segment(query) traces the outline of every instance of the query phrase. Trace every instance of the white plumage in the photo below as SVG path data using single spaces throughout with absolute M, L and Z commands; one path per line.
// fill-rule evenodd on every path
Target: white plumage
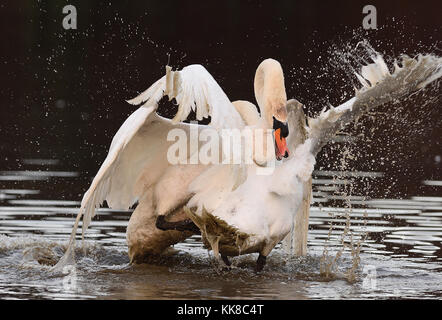
M 442 59 L 431 55 L 414 58 L 403 57 L 401 69 L 397 65 L 392 75 L 381 56 L 374 57 L 373 64 L 363 67 L 358 78 L 362 85 L 356 96 L 340 106 L 321 113 L 317 118 L 309 119 L 307 128 L 296 111 L 302 110 L 299 106 L 287 113 L 284 80 L 281 67 L 275 60 L 267 59 L 258 68 L 255 79 L 255 93 L 261 112 L 260 116 L 251 103 L 240 101 L 232 104 L 226 95 L 206 69 L 199 65 L 191 65 L 179 71 L 172 71 L 170 67 L 166 67 L 166 75 L 137 97 L 127 102 L 134 104 L 142 104 L 123 124 L 114 137 L 108 154 L 82 201 L 67 252 L 57 266 L 61 267 L 72 258 L 76 229 L 83 214 L 83 233 L 95 214 L 95 209 L 106 200 L 110 208 L 127 209 L 139 200 L 139 204 L 132 216 L 128 228 L 129 255 L 133 261 L 144 254 L 159 253 L 167 246 L 181 240 L 191 234 L 177 231 L 161 231 L 155 228 L 155 218 L 161 215 L 174 215 L 180 219 L 186 219 L 185 212 L 189 214 L 201 230 L 204 237 L 215 251 L 231 255 L 253 252 L 266 256 L 279 241 L 289 234 L 287 245 L 293 247 L 296 242 L 301 243 L 297 252 L 305 255 L 306 235 L 311 188 L 311 177 L 315 156 L 337 131 L 370 109 L 419 89 L 441 76 Z M 173 142 L 167 141 L 167 133 L 173 128 L 180 128 L 188 133 L 194 125 L 198 131 L 208 127 L 219 130 L 225 128 L 272 128 L 270 121 L 274 117 L 283 122 L 288 121 L 290 129 L 288 141 L 295 149 L 287 160 L 278 163 L 272 175 L 258 175 L 256 170 L 262 163 L 231 165 L 191 165 L 171 166 L 166 160 L 167 150 Z M 155 114 L 160 99 L 166 95 L 179 103 L 178 111 L 173 120 L 166 119 Z M 193 109 L 199 120 L 210 116 L 212 122 L 207 126 L 183 123 Z M 293 141 L 300 131 L 305 133 L 301 140 Z M 232 237 L 229 232 L 242 239 L 232 244 Z M 219 228 L 209 225 L 217 223 Z

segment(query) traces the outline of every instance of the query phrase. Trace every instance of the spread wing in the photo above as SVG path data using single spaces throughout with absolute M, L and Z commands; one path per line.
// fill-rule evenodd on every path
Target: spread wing
M 175 123 L 186 120 L 191 111 L 195 111 L 197 120 L 201 120 L 205 118 L 211 117 L 211 121 L 209 125 L 218 129 L 225 128 L 239 128 L 244 125 L 243 121 L 233 105 L 221 88 L 208 71 L 202 65 L 191 65 L 184 68 L 180 71 L 172 71 L 170 67 L 166 67 L 166 75 L 137 97 L 127 102 L 137 105 L 152 99 L 158 101 L 164 96 L 168 96 L 170 100 L 175 99 L 179 105 L 177 115 L 171 120 Z
M 87 228 L 92 218 L 95 214 L 95 208 L 101 205 L 106 200 L 110 208 L 122 210 L 128 210 L 138 199 L 144 190 L 157 182 L 170 164 L 167 158 L 167 153 L 174 140 L 168 139 L 168 135 L 171 130 L 179 128 L 188 136 L 192 126 L 198 130 L 198 125 L 183 123 L 174 124 L 171 120 L 159 116 L 155 111 L 157 106 L 153 105 L 145 105 L 136 110 L 123 124 L 114 137 L 108 155 L 93 180 L 90 187 L 84 195 L 80 209 L 83 213 L 83 233 Z M 138 187 L 139 178 L 147 168 L 149 175 L 143 174 L 143 188 Z M 189 153 L 186 158 L 190 157 Z
M 240 128 L 245 124 L 226 95 L 206 69 L 199 65 L 191 65 L 180 71 L 171 71 L 171 67 L 166 67 L 166 74 L 140 95 L 128 102 L 132 104 L 142 104 L 142 106 L 129 116 L 114 136 L 107 156 L 84 196 L 72 231 L 69 245 L 64 257 L 60 260 L 55 269 L 59 270 L 73 258 L 73 249 L 76 232 L 81 217 L 83 217 L 83 235 L 95 214 L 95 210 L 106 200 L 110 208 L 121 209 L 129 209 L 142 194 L 143 190 L 156 183 L 170 165 L 167 159 L 167 152 L 173 141 L 168 141 L 167 136 L 171 129 L 177 128 L 182 129 L 187 135 L 192 127 L 200 130 L 206 126 L 180 122 L 186 120 L 192 109 L 196 111 L 197 119 L 211 117 L 210 125 L 216 129 L 229 128 Z M 158 107 L 158 102 L 164 96 L 168 96 L 170 100 L 174 97 L 179 106 L 176 116 L 171 120 L 158 116 L 155 111 Z M 141 188 L 139 181 L 141 174 L 143 179 Z M 191 156 L 189 151 L 187 158 Z
M 135 203 L 140 194 L 136 192 L 135 183 L 144 169 L 148 168 L 151 173 L 146 184 L 153 185 L 160 177 L 169 164 L 166 158 L 168 149 L 171 143 L 167 141 L 167 133 L 174 128 L 181 128 L 188 133 L 192 125 L 179 122 L 186 119 L 192 110 L 196 110 L 198 120 L 211 116 L 211 125 L 217 128 L 241 127 L 244 125 L 240 116 L 226 95 L 206 69 L 200 65 L 191 65 L 180 71 L 171 71 L 171 67 L 166 67 L 166 75 L 157 81 L 143 93 L 128 102 L 132 104 L 144 104 L 133 113 L 122 125 L 113 139 L 108 155 L 83 198 L 80 211 L 84 212 L 83 225 L 84 233 L 95 213 L 95 208 L 106 200 L 111 208 L 122 209 L 127 209 Z M 158 116 L 155 112 L 158 106 L 158 100 L 167 95 L 170 99 L 175 98 L 179 105 L 178 112 L 172 120 Z M 201 128 L 205 126 L 193 125 Z
M 170 165 L 166 158 L 168 149 L 174 141 L 168 141 L 167 137 L 170 130 L 177 128 L 182 129 L 188 136 L 190 130 L 199 126 L 195 124 L 180 123 L 175 124 L 170 120 L 157 115 L 155 111 L 157 107 L 156 103 L 152 105 L 145 104 L 128 117 L 113 138 L 109 152 L 107 156 L 82 199 L 81 206 L 74 225 L 66 253 L 53 269 L 60 272 L 64 266 L 74 262 L 74 248 L 76 232 L 79 222 L 83 218 L 82 232 L 83 236 L 98 208 L 106 200 L 110 208 L 124 210 L 128 209 L 141 197 L 143 192 L 158 181 Z M 192 155 L 188 152 L 187 159 Z
M 390 72 L 381 55 L 373 59 L 374 63 L 363 67 L 361 71 L 361 75 L 356 74 L 363 87 L 357 92 L 356 96 L 339 106 L 322 112 L 317 118 L 309 119 L 309 130 L 307 143 L 310 143 L 310 149 L 313 155 L 316 155 L 327 142 L 340 130 L 363 114 L 380 105 L 403 97 L 423 88 L 428 84 L 442 76 L 442 58 L 431 55 L 420 55 L 415 59 L 404 56 L 402 60 L 402 68 L 395 64 L 393 73 Z

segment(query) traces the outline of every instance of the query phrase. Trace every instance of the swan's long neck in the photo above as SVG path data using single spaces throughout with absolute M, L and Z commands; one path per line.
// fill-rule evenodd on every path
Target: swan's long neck
M 261 115 L 266 121 L 271 129 L 273 121 L 273 116 L 278 120 L 285 123 L 287 120 L 287 112 L 286 107 L 287 99 L 284 82 L 284 77 L 282 68 L 279 62 L 273 59 L 265 59 L 258 67 L 255 74 L 254 85 L 255 96 L 259 107 L 261 111 Z

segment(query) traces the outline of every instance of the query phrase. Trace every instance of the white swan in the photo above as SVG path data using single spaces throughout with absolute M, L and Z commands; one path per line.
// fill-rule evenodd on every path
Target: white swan
M 217 129 L 230 128 L 243 128 L 248 121 L 263 128 L 271 128 L 275 120 L 283 129 L 287 117 L 285 89 L 278 91 L 269 86 L 269 79 L 278 83 L 277 89 L 284 85 L 281 66 L 276 60 L 266 59 L 257 70 L 257 84 L 255 88 L 261 92 L 274 92 L 274 94 L 258 95 L 267 106 L 264 118 L 259 119 L 254 105 L 239 101 L 233 105 L 206 69 L 199 65 L 191 65 L 178 72 L 166 66 L 166 75 L 156 82 L 142 94 L 128 102 L 132 104 L 144 104 L 123 123 L 113 139 L 108 155 L 84 196 L 71 236 L 69 247 L 65 255 L 58 264 L 60 266 L 68 262 L 73 256 L 76 229 L 83 215 L 83 235 L 95 213 L 95 209 L 106 200 L 110 208 L 119 209 L 128 209 L 138 200 L 138 205 L 130 219 L 127 232 L 130 259 L 134 262 L 141 262 L 147 255 L 160 253 L 167 247 L 192 235 L 196 231 L 186 226 L 186 216 L 182 208 L 192 195 L 187 187 L 194 179 L 207 169 L 207 165 L 195 164 L 171 166 L 167 159 L 167 152 L 173 141 L 167 141 L 167 136 L 171 129 L 179 128 L 188 133 L 194 129 L 200 131 L 208 127 Z M 178 112 L 172 121 L 155 114 L 160 99 L 166 95 L 171 99 L 175 98 L 179 105 Z M 192 110 L 196 111 L 197 120 L 210 116 L 212 120 L 208 126 L 183 123 Z M 234 186 L 237 182 L 237 166 L 224 166 L 227 177 L 226 181 Z M 156 227 L 160 220 L 162 229 L 176 229 L 163 231 Z M 171 227 L 170 222 L 185 222 Z M 279 142 L 285 142 L 282 136 Z M 160 216 L 168 219 L 159 220 Z M 193 155 L 189 152 L 187 159 Z
M 203 175 L 197 178 L 190 186 L 197 194 L 188 202 L 188 214 L 201 230 L 203 238 L 208 246 L 212 248 L 217 256 L 219 252 L 225 263 L 229 264 L 227 257 L 255 252 L 259 253 L 256 269 L 260 271 L 264 266 L 268 253 L 290 233 L 284 245 L 295 246 L 297 252 L 304 252 L 306 243 L 307 225 L 311 192 L 311 177 L 316 155 L 325 143 L 347 124 L 372 108 L 384 103 L 395 100 L 422 88 L 442 75 L 442 58 L 427 55 L 412 59 L 405 56 L 402 61 L 402 68 L 395 64 L 395 69 L 392 75 L 382 57 L 379 55 L 373 58 L 373 63 L 363 67 L 357 76 L 363 87 L 356 92 L 356 96 L 338 107 L 322 112 L 319 117 L 309 120 L 309 125 L 306 129 L 300 104 L 295 101 L 289 105 L 291 125 L 289 139 L 298 140 L 292 142 L 293 155 L 277 167 L 272 175 L 259 175 L 253 170 L 249 170 L 247 178 L 238 188 L 229 192 L 217 206 L 210 205 L 211 199 L 198 198 L 198 193 L 205 189 L 210 179 Z M 196 188 L 191 187 L 198 184 Z
M 231 103 L 225 94 L 208 72 L 202 66 L 193 65 L 174 72 L 167 66 L 165 75 L 139 96 L 129 102 L 135 104 L 145 103 L 129 117 L 115 135 L 108 155 L 85 195 L 72 234 L 68 250 L 57 266 L 63 266 L 72 255 L 77 226 L 83 214 L 83 234 L 89 224 L 97 208 L 105 199 L 111 208 L 126 209 L 139 200 L 138 206 L 130 218 L 127 235 L 131 261 L 141 261 L 146 254 L 159 253 L 169 245 L 180 241 L 194 232 L 186 217 L 190 216 L 201 231 L 206 243 L 228 263 L 227 256 L 254 252 L 260 252 L 257 265 L 258 271 L 264 266 L 265 258 L 279 241 L 290 234 L 286 243 L 291 245 L 294 239 L 300 240 L 297 252 L 305 252 L 312 173 L 315 156 L 329 139 L 340 129 L 373 107 L 400 97 L 423 87 L 441 76 L 442 59 L 429 55 L 412 59 L 404 57 L 402 61 L 403 67 L 395 66 L 395 71 L 391 75 L 381 56 L 374 58 L 374 63 L 362 68 L 361 75 L 357 75 L 363 86 L 352 99 L 338 107 L 322 112 L 316 119 L 309 119 L 308 128 L 304 124 L 299 102 L 293 101 L 287 104 L 282 70 L 278 62 L 271 59 L 265 60 L 258 69 L 255 78 L 255 94 L 261 110 L 261 117 L 253 109 L 252 104 L 245 102 Z M 173 142 L 167 141 L 167 133 L 173 128 L 178 127 L 186 132 L 201 130 L 207 126 L 182 123 L 192 110 L 196 110 L 197 120 L 210 116 L 212 120 L 208 126 L 216 129 L 229 128 L 243 128 L 250 124 L 253 128 L 274 128 L 273 120 L 280 132 L 286 130 L 286 120 L 290 129 L 288 140 L 289 147 L 295 148 L 284 162 L 278 162 L 272 175 L 258 175 L 255 167 L 266 166 L 270 161 L 258 161 L 245 165 L 203 165 L 199 164 L 171 166 L 166 160 L 167 151 Z M 179 105 L 178 112 L 172 121 L 159 116 L 155 112 L 159 100 L 165 95 L 175 98 Z M 286 155 L 283 136 L 275 135 L 277 145 L 276 156 Z M 177 229 L 164 231 L 157 228 L 159 220 L 163 229 Z

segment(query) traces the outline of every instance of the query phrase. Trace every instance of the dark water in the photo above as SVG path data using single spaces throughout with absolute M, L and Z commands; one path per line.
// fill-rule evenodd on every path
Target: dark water
M 318 155 L 314 184 L 314 201 L 312 205 L 307 257 L 289 258 L 279 246 L 271 253 L 265 271 L 258 275 L 251 271 L 257 256 L 244 256 L 234 260 L 234 268 L 229 271 L 219 270 L 196 236 L 174 247 L 173 251 L 149 265 L 128 265 L 125 232 L 130 213 L 101 208 L 88 231 L 84 248 L 77 248 L 77 269 L 67 277 L 51 274 L 50 267 L 63 255 L 81 198 L 105 156 L 113 134 L 135 108 L 124 103 L 160 77 L 168 60 L 175 69 L 198 62 L 207 68 L 232 100 L 242 99 L 254 101 L 252 80 L 257 66 L 265 58 L 272 57 L 280 61 L 284 69 L 287 94 L 304 103 L 310 117 L 330 104 L 336 105 L 354 95 L 353 76 L 345 60 L 360 40 L 365 39 L 391 63 L 402 54 L 432 53 L 441 56 L 440 1 L 371 1 L 378 9 L 378 30 L 367 31 L 361 28 L 363 2 L 280 1 L 263 5 L 244 1 L 204 2 L 198 7 L 166 0 L 137 2 L 71 1 L 78 9 L 78 30 L 65 31 L 62 27 L 62 4 L 43 1 L 13 1 L 0 5 L 2 46 L 0 57 L 0 298 L 17 299 L 101 298 L 106 299 L 221 298 L 311 299 L 368 298 L 442 298 L 442 144 L 442 97 L 439 83 L 399 103 L 384 105 L 351 127 Z M 159 111 L 162 115 L 173 116 L 173 107 L 164 103 Z
M 94 298 L 113 299 L 170 299 L 175 298 L 200 299 L 251 298 L 255 299 L 370 298 L 442 298 L 442 199 L 440 195 L 442 181 L 421 181 L 431 195 L 412 197 L 408 199 L 365 199 L 358 195 L 347 196 L 351 204 L 351 212 L 346 202 L 341 202 L 341 206 L 331 206 L 331 202 L 342 201 L 337 191 L 345 189 L 346 178 L 343 172 L 336 180 L 336 172 L 315 171 L 314 190 L 314 203 L 312 207 L 308 243 L 308 255 L 304 257 L 288 257 L 279 245 L 270 255 L 264 272 L 256 274 L 252 271 L 256 257 L 251 255 L 233 259 L 234 268 L 228 271 L 219 269 L 211 253 L 203 248 L 199 236 L 195 236 L 176 246 L 168 253 L 149 264 L 133 266 L 128 264 L 125 230 L 130 213 L 100 208 L 98 219 L 93 220 L 82 249 L 80 245 L 76 252 L 78 265 L 75 271 L 64 277 L 50 273 L 50 268 L 63 254 L 79 203 L 75 201 L 52 199 L 44 188 L 54 184 L 61 188 L 81 179 L 79 172 L 59 171 L 61 165 L 40 160 L 26 159 L 25 170 L 1 172 L 0 209 L 0 297 L 9 299 L 26 298 L 30 299 L 41 298 L 56 299 L 71 298 L 90 299 Z M 362 235 L 361 250 L 356 256 L 361 259 L 354 271 L 355 278 L 349 281 L 349 273 L 355 260 L 351 253 L 351 246 L 343 249 L 342 241 L 355 247 Z M 380 174 L 357 172 L 355 180 L 371 179 L 375 184 Z M 342 255 L 326 273 L 325 262 L 329 262 L 342 249 Z M 344 230 L 349 214 L 350 229 Z M 323 259 L 325 247 L 328 251 L 328 259 Z M 34 183 L 41 183 L 41 187 L 29 188 Z M 33 163 L 46 163 L 40 167 Z

